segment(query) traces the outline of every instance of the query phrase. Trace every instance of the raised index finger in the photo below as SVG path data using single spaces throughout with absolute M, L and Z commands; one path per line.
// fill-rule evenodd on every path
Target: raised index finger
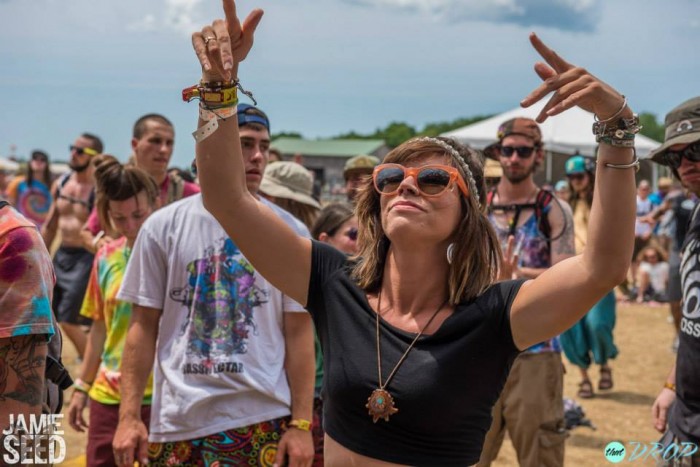
M 573 67 L 572 65 L 562 58 L 553 50 L 543 43 L 535 33 L 531 33 L 529 38 L 532 45 L 541 56 L 553 69 L 559 73 L 561 73 Z

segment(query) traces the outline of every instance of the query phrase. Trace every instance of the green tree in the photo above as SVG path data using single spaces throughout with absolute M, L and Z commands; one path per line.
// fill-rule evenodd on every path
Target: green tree
M 271 137 L 272 140 L 283 137 L 289 138 L 302 139 L 303 137 L 302 133 L 296 132 L 287 132 L 283 131 L 281 132 L 272 134 Z
M 643 135 L 655 140 L 659 142 L 663 142 L 665 135 L 665 129 L 663 124 L 658 122 L 655 114 L 647 112 L 639 113 L 639 119 L 642 126 L 640 133 Z
M 381 133 L 381 139 L 383 139 L 389 147 L 395 147 L 410 139 L 416 135 L 416 130 L 411 126 L 403 122 L 391 122 Z

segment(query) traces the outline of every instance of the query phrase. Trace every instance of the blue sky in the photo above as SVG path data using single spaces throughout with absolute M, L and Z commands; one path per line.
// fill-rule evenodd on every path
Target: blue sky
M 537 58 L 526 37 L 533 30 L 569 61 L 587 68 L 626 94 L 634 110 L 653 112 L 660 117 L 683 100 L 700 94 L 700 0 L 635 1 L 609 0 L 249 0 L 238 2 L 239 13 L 261 6 L 266 13 L 258 29 L 255 47 L 239 72 L 242 83 L 254 92 L 261 108 L 269 113 L 274 131 L 298 131 L 307 137 L 326 137 L 352 130 L 368 133 L 393 121 L 404 121 L 420 128 L 424 123 L 504 111 L 514 107 L 539 82 L 531 67 Z M 198 80 L 199 68 L 190 46 L 189 33 L 222 14 L 219 0 L 0 0 L 0 90 L 0 155 L 7 155 L 14 144 L 19 157 L 38 147 L 47 151 L 53 159 L 66 159 L 68 145 L 83 131 L 95 132 L 105 140 L 106 150 L 124 160 L 128 157 L 132 123 L 143 113 L 161 112 L 174 121 L 177 131 L 173 164 L 185 165 L 193 158 L 194 142 L 190 134 L 196 124 L 196 104 L 181 103 L 180 90 Z

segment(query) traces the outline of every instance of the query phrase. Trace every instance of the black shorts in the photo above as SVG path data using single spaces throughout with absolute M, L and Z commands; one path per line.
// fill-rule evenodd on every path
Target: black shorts
M 80 315 L 80 311 L 88 283 L 93 261 L 93 254 L 83 248 L 75 247 L 60 247 L 55 254 L 53 262 L 56 278 L 52 306 L 58 323 L 83 324 L 90 324 L 90 320 Z

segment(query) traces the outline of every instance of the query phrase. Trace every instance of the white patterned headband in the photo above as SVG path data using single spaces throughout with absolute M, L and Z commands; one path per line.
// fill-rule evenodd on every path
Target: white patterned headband
M 418 137 L 413 141 L 423 142 L 427 142 L 439 145 L 441 147 L 453 158 L 462 169 L 466 175 L 470 193 L 474 198 L 480 210 L 481 206 L 479 199 L 479 194 L 475 180 L 469 166 L 459 154 L 456 149 L 444 141 L 433 137 L 426 137 Z

